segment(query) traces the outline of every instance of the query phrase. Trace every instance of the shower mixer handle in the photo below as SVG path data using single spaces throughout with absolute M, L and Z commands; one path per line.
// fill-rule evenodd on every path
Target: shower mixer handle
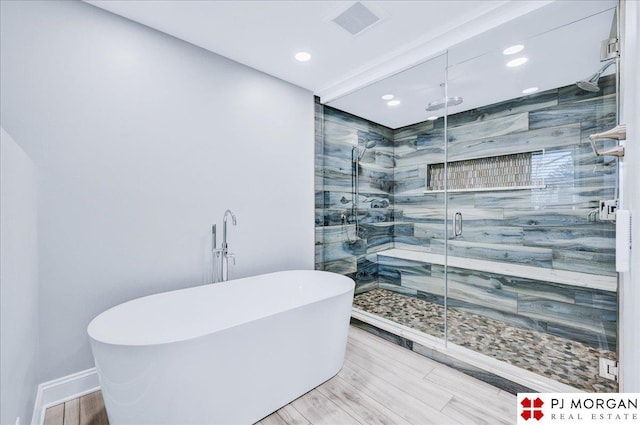
M 626 124 L 621 124 L 607 131 L 590 135 L 589 140 L 595 155 L 598 156 L 609 156 L 624 157 L 625 151 L 624 146 L 620 145 L 606 151 L 600 151 L 596 146 L 595 141 L 608 139 L 619 140 L 626 140 Z
M 626 140 L 626 124 L 621 124 L 607 131 L 600 133 L 593 134 L 589 136 L 589 139 L 594 141 L 604 139 Z

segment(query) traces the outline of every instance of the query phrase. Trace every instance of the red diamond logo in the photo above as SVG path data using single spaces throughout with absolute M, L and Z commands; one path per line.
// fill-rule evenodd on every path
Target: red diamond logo
M 533 401 L 526 396 L 521 402 L 523 409 L 521 415 L 525 421 L 531 419 L 532 417 L 539 421 L 544 415 L 542 411 L 542 407 L 544 402 L 538 397 Z

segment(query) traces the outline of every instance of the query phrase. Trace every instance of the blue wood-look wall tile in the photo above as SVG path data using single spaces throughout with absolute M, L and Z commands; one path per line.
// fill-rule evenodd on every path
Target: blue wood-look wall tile
M 572 85 L 478 108 L 448 117 L 448 153 L 450 161 L 534 151 L 535 177 L 545 186 L 537 189 L 450 193 L 447 198 L 449 212 L 462 211 L 464 223 L 463 235 L 449 242 L 449 253 L 457 256 L 507 262 L 615 277 L 615 230 L 613 224 L 590 220 L 601 199 L 612 199 L 615 195 L 617 169 L 615 159 L 595 157 L 587 138 L 591 134 L 609 129 L 616 124 L 615 77 L 607 76 L 600 79 L 600 93 L 585 92 Z M 445 193 L 425 193 L 427 165 L 445 161 L 443 120 L 429 121 L 393 130 L 328 107 L 315 108 L 324 130 L 322 142 L 316 132 L 316 165 L 323 168 L 316 171 L 316 226 L 328 226 L 317 238 L 324 238 L 317 250 L 317 266 L 341 271 L 363 281 L 359 288 L 373 288 L 377 279 L 380 286 L 438 302 L 444 294 L 428 290 L 436 281 L 431 269 L 382 256 L 375 263 L 368 255 L 392 247 L 444 254 L 444 240 L 451 237 L 450 217 L 445 217 Z M 451 284 L 457 295 L 450 299 L 450 303 L 466 310 L 517 325 L 573 339 L 599 347 L 615 347 L 616 294 L 476 271 L 457 271 L 451 273 Z M 352 148 L 358 144 L 360 154 L 367 140 L 376 140 L 376 146 L 364 152 L 357 171 L 360 181 L 358 220 L 361 232 L 355 236 Z M 347 217 L 349 233 L 342 231 L 342 214 Z M 602 147 L 612 147 L 616 142 L 599 142 Z M 350 243 L 345 236 L 356 239 Z

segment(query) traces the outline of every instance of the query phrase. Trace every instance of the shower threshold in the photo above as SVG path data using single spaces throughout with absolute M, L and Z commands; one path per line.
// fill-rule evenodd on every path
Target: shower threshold
M 506 324 L 481 317 L 467 316 L 465 312 L 451 310 L 451 323 L 459 328 L 449 330 L 450 341 L 444 341 L 443 334 L 444 328 L 442 314 L 442 306 L 383 289 L 374 289 L 369 302 L 380 304 L 381 297 L 390 304 L 375 311 L 362 297 L 365 293 L 356 295 L 352 312 L 353 318 L 392 335 L 411 341 L 409 348 L 418 353 L 442 362 L 494 385 L 517 388 L 521 386 L 526 387 L 513 392 L 531 390 L 543 392 L 617 392 L 617 383 L 593 376 L 597 371 L 597 350 L 569 340 L 565 342 L 577 345 L 579 355 L 572 353 L 569 359 L 554 358 L 549 352 L 551 346 L 556 345 L 555 355 L 566 356 L 564 339 L 540 333 L 533 336 L 549 339 L 521 352 L 513 352 L 513 345 L 525 345 L 531 337 L 529 330 L 522 330 Z M 399 318 L 398 311 L 406 310 L 405 302 L 427 303 L 422 320 Z M 510 353 L 506 346 L 498 348 L 500 343 L 492 338 L 505 340 L 512 345 Z M 558 378 L 557 380 L 523 368 L 528 367 Z M 469 344 L 469 334 L 480 337 L 473 344 Z M 585 366 L 593 366 L 594 373 Z M 590 356 L 595 359 L 586 361 Z

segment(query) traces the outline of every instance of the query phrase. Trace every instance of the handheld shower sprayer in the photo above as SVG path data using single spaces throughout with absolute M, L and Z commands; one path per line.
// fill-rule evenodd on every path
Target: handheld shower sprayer
M 377 142 L 376 140 L 366 140 L 363 150 L 360 153 L 359 145 L 354 146 L 352 149 L 352 160 L 355 162 L 361 160 L 367 150 L 376 146 Z M 357 149 L 358 154 L 356 157 L 355 153 Z
M 367 150 L 376 146 L 378 140 L 365 139 L 363 150 L 360 153 L 359 143 L 352 148 L 352 212 L 355 221 L 356 237 L 357 237 L 359 229 L 358 215 L 359 203 L 359 169 L 360 161 Z

